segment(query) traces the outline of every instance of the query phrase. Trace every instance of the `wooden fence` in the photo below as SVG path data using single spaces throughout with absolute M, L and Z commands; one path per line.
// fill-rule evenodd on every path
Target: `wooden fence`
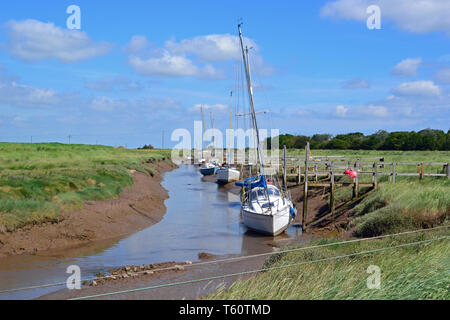
M 386 162 L 384 157 L 361 158 L 350 159 L 343 157 L 310 157 L 309 143 L 306 148 L 306 156 L 287 156 L 286 147 L 283 149 L 282 164 L 279 174 L 283 179 L 284 187 L 289 188 L 297 186 L 303 188 L 304 195 L 303 208 L 303 221 L 306 221 L 308 196 L 308 189 L 316 187 L 326 187 L 330 188 L 330 201 L 329 205 L 331 214 L 335 212 L 336 207 L 335 200 L 336 187 L 352 187 L 353 191 L 353 199 L 360 198 L 360 189 L 365 187 L 375 189 L 380 181 L 380 177 L 389 177 L 388 181 L 392 183 L 396 183 L 398 177 L 416 177 L 419 179 L 424 179 L 424 177 L 444 177 L 450 179 L 450 164 L 446 162 Z M 357 171 L 358 175 L 353 179 L 349 178 L 346 180 L 339 178 L 345 176 L 344 170 L 351 169 Z M 288 186 L 289 180 L 294 177 L 297 184 Z M 438 172 L 429 172 L 430 168 Z M 306 225 L 302 226 L 305 230 Z

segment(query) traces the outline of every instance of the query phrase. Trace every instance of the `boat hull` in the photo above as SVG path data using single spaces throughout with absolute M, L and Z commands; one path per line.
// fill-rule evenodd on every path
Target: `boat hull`
M 244 224 L 250 229 L 259 233 L 272 236 L 276 236 L 282 233 L 287 229 L 291 222 L 290 208 L 288 205 L 285 209 L 280 211 L 273 215 L 256 213 L 250 210 L 242 209 L 242 215 Z
M 239 171 L 234 169 L 225 168 L 223 169 L 219 169 L 217 172 L 217 182 L 220 184 L 227 184 L 227 183 L 239 181 L 240 177 L 240 173 Z
M 216 172 L 217 172 L 219 168 L 217 167 L 213 167 L 215 168 L 202 168 L 201 167 L 200 172 L 203 176 L 207 176 L 216 174 Z

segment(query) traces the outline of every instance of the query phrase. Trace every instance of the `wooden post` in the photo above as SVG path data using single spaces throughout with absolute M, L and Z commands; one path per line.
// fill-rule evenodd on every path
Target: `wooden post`
M 392 181 L 395 185 L 396 181 L 396 166 L 394 162 L 392 165 Z
M 378 180 L 378 167 L 376 162 L 375 161 L 373 167 L 374 171 L 373 175 L 374 181 L 374 188 L 377 188 Z
M 359 177 L 358 173 L 355 179 L 354 178 L 353 194 L 353 198 L 357 198 L 359 195 Z M 357 162 L 355 162 L 354 167 L 354 171 L 358 172 L 358 169 Z
M 302 230 L 305 231 L 306 229 L 307 206 L 308 194 L 308 180 L 309 160 L 309 156 L 310 146 L 308 141 L 306 148 L 305 168 L 304 192 L 303 206 L 302 225 Z
M 301 183 L 301 160 L 299 160 L 298 165 L 298 185 L 302 184 Z
M 420 179 L 423 180 L 424 178 L 424 164 L 422 161 L 421 165 L 420 174 Z
M 330 200 L 330 212 L 333 213 L 334 213 L 335 209 L 335 178 L 333 165 L 331 164 L 330 168 L 331 172 L 331 181 Z
M 447 178 L 450 179 L 450 163 L 447 163 Z
M 315 164 L 314 169 L 315 178 L 315 182 L 318 182 L 318 166 L 319 165 Z
M 286 164 L 286 155 L 287 151 L 286 149 L 286 145 L 284 145 L 283 152 L 283 176 L 284 188 L 286 192 L 287 190 L 287 174 L 286 169 L 287 171 Z

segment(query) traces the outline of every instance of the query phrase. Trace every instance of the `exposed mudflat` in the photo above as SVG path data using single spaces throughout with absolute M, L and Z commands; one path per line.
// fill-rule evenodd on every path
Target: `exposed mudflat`
M 60 250 L 66 248 L 84 245 L 96 241 L 120 237 L 143 229 L 160 221 L 164 215 L 166 210 L 164 200 L 168 198 L 168 192 L 161 186 L 162 174 L 175 168 L 175 165 L 168 162 L 160 162 L 154 165 L 157 173 L 153 176 L 138 172 L 133 173 L 134 183 L 132 187 L 124 189 L 122 193 L 116 198 L 102 201 L 86 201 L 82 210 L 61 213 L 62 218 L 60 222 L 26 227 L 11 233 L 0 234 L 0 258 L 16 255 L 29 254 L 35 254 L 45 251 Z

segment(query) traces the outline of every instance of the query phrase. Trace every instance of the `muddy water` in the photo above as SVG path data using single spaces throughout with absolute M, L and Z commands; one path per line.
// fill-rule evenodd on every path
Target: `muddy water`
M 112 267 L 147 264 L 170 261 L 196 261 L 199 252 L 206 252 L 218 255 L 228 255 L 233 254 L 246 255 L 273 251 L 274 238 L 263 237 L 248 231 L 241 221 L 239 197 L 226 191 L 214 183 L 203 182 L 197 169 L 192 166 L 183 166 L 164 175 L 163 185 L 169 192 L 170 198 L 166 201 L 167 213 L 161 222 L 128 237 L 68 251 L 36 256 L 24 256 L 0 259 L 0 291 L 45 284 L 65 282 L 68 276 L 65 271 L 69 265 L 78 265 L 81 269 L 83 280 Z M 0 299 L 29 299 L 38 297 L 61 288 L 60 286 L 14 292 L 0 293 Z M 301 237 L 300 229 L 291 226 L 286 233 L 274 240 L 278 244 Z

